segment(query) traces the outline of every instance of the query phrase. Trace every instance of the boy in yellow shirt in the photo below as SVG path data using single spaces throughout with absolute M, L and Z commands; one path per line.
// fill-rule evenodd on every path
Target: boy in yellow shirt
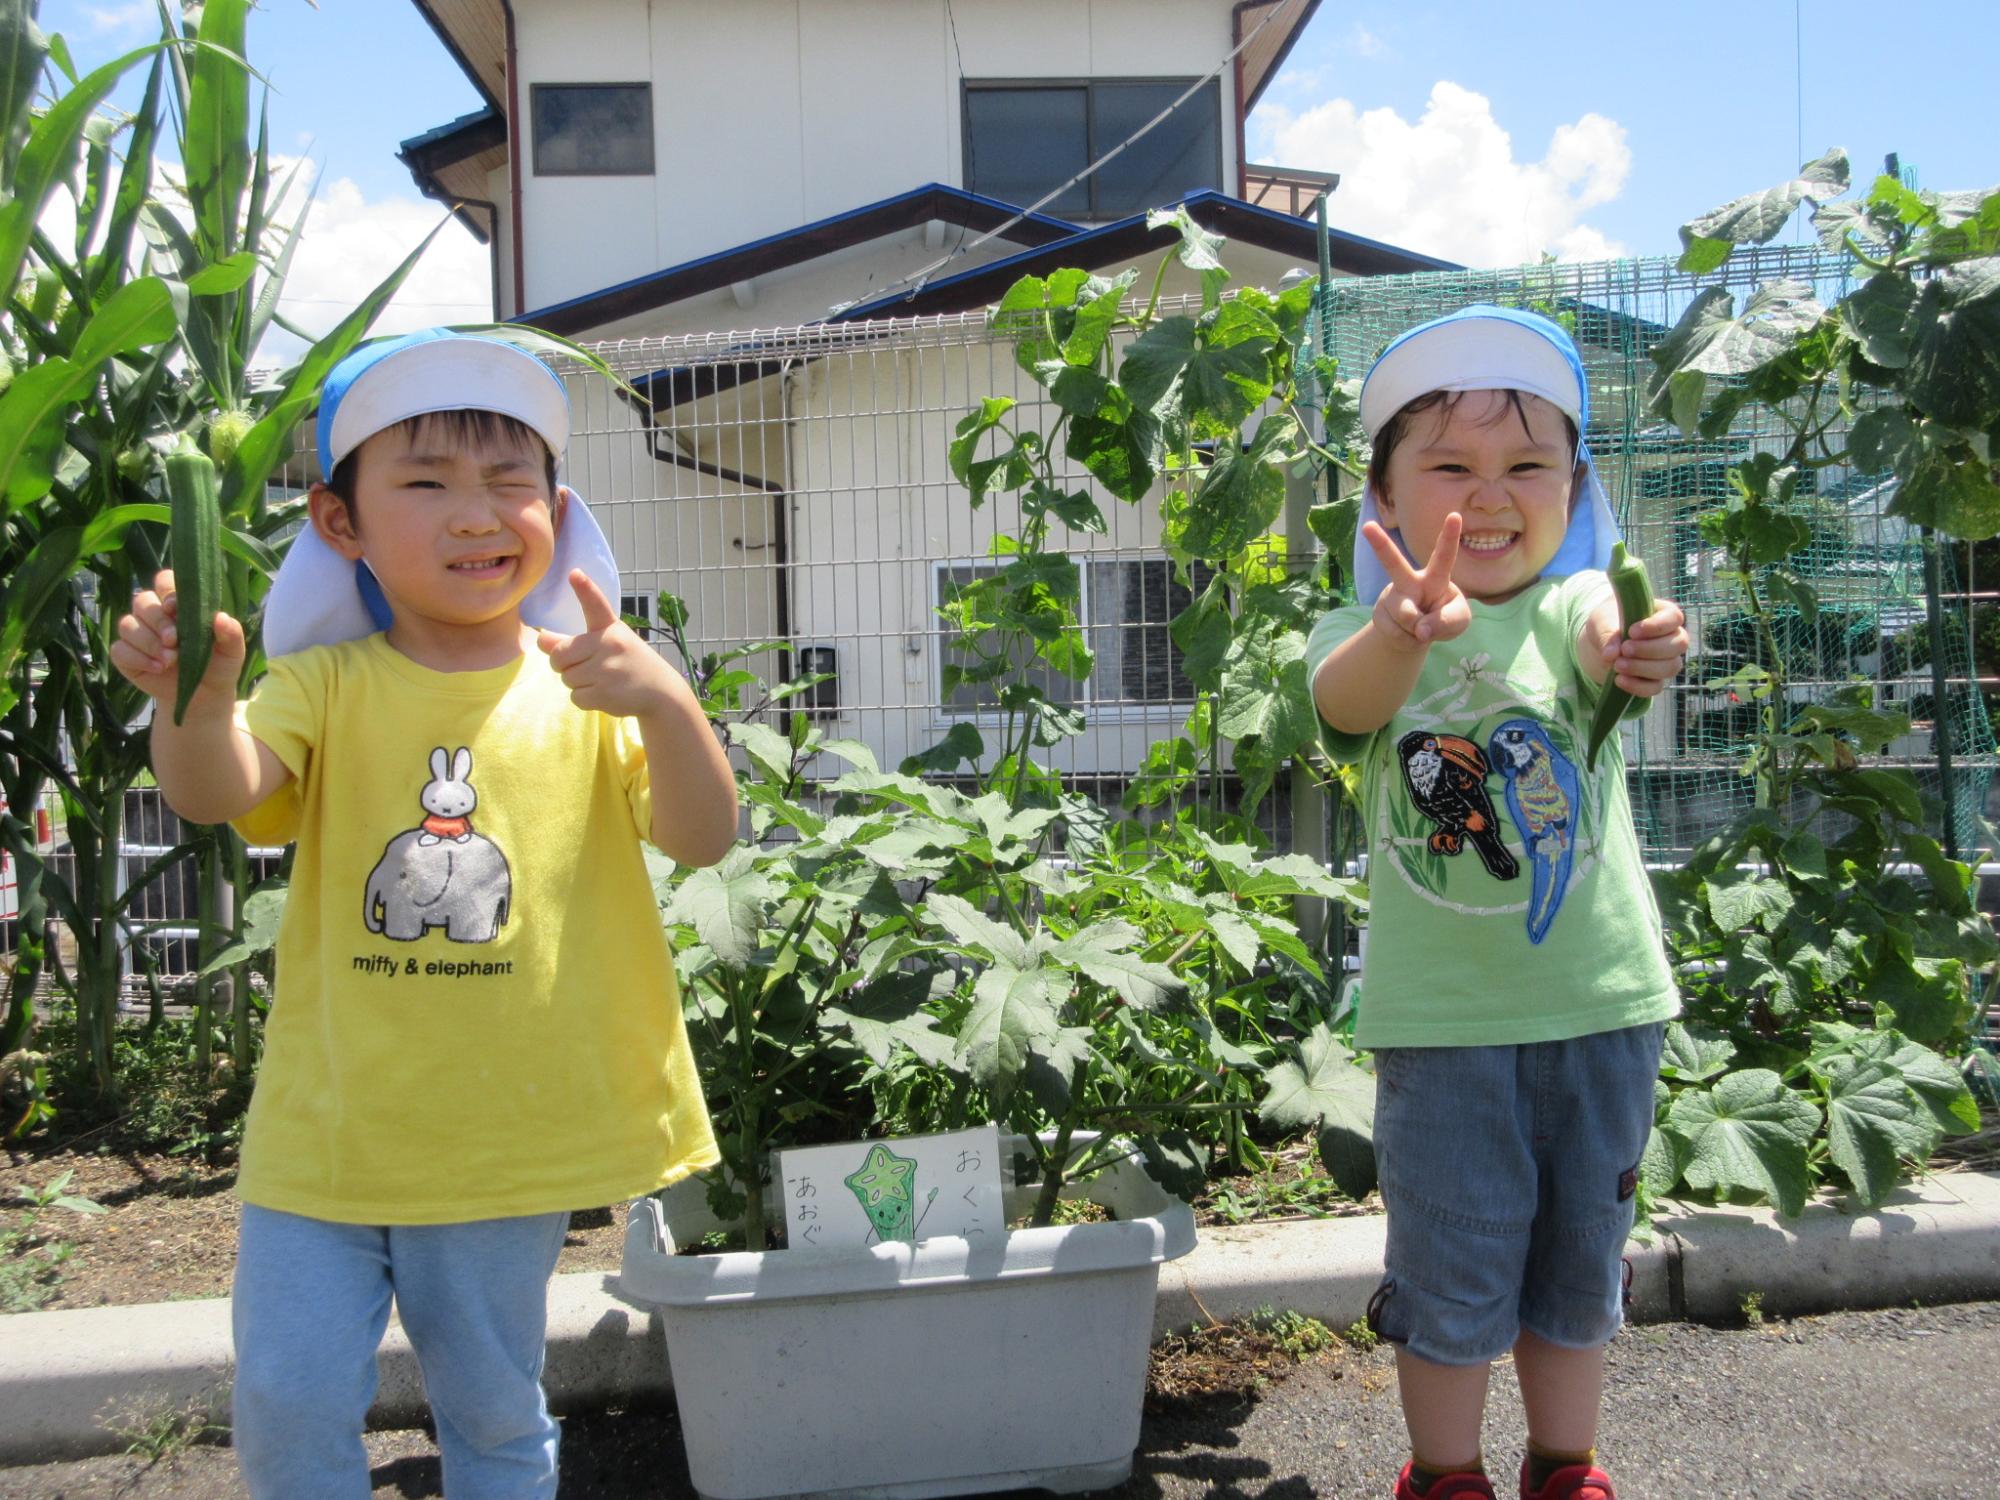
M 163 571 L 120 621 L 112 662 L 153 699 L 153 767 L 167 801 L 191 822 L 234 821 L 255 842 L 298 841 L 263 1062 L 247 1125 L 239 1187 L 244 1206 L 235 1285 L 235 1442 L 252 1496 L 365 1495 L 369 1487 L 361 1434 L 392 1296 L 419 1357 L 452 1495 L 554 1495 L 557 1435 L 540 1390 L 548 1283 L 571 1210 L 649 1192 L 717 1160 L 639 839 L 688 864 L 713 864 L 736 838 L 736 794 L 728 762 L 686 681 L 616 617 L 616 563 L 581 499 L 554 479 L 570 431 L 567 395 L 552 371 L 518 346 L 441 329 L 366 345 L 329 375 L 317 424 L 322 482 L 265 606 L 270 672 L 246 704 L 234 699 L 245 650 L 242 625 L 219 613 L 213 658 L 181 724 L 173 723 L 177 639 L 173 578 Z

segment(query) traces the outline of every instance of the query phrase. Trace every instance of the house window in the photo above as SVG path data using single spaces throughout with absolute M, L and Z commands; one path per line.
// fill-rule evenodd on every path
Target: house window
M 619 611 L 621 618 L 628 619 L 636 618 L 642 622 L 638 632 L 644 639 L 653 636 L 654 602 L 653 596 L 641 593 L 620 595 Z
M 531 86 L 531 100 L 534 172 L 538 175 L 651 175 L 654 171 L 654 141 L 650 83 L 616 84 L 536 84 Z
M 1125 140 L 1186 91 L 1190 80 L 1094 80 L 1035 82 L 966 82 L 964 100 L 965 179 L 969 190 L 1019 206 L 1031 204 Z M 1222 187 L 1220 84 L 1212 79 L 1150 132 L 1042 210 L 1058 216 L 1097 220 L 1117 219 L 1176 201 L 1191 192 Z
M 1172 564 L 1165 559 L 1084 560 L 1080 564 L 1080 616 L 1094 660 L 1091 676 L 1080 683 L 1036 660 L 1029 669 L 987 682 L 960 682 L 938 699 L 945 712 L 957 716 L 998 711 L 998 692 L 1007 681 L 1030 680 L 1055 704 L 1103 709 L 1193 703 L 1197 695 L 1169 633 L 1170 621 L 1190 604 L 1195 593 L 1174 579 Z M 935 604 L 941 608 L 959 588 L 999 571 L 993 564 L 940 565 L 935 572 Z M 981 658 L 957 648 L 949 634 L 940 636 L 942 662 L 971 667 Z M 1196 563 L 1194 589 L 1205 588 L 1214 571 Z M 997 650 L 997 641 L 986 641 L 986 650 Z
M 1092 643 L 1098 652 L 1093 675 L 1094 694 L 1098 699 L 1136 704 L 1194 703 L 1196 690 L 1183 669 L 1182 654 L 1169 635 L 1169 623 L 1192 603 L 1195 592 L 1207 586 L 1214 570 L 1201 562 L 1193 564 L 1194 589 L 1176 581 L 1172 564 L 1165 559 L 1091 563 L 1087 570 L 1091 577 L 1090 597 L 1097 602 Z

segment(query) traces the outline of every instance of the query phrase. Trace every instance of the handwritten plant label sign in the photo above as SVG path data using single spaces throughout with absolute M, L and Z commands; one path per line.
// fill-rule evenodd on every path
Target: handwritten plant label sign
M 950 1236 L 994 1242 L 1005 1232 L 998 1127 L 990 1125 L 972 1130 L 783 1150 L 778 1153 L 788 1247 L 856 1247 Z

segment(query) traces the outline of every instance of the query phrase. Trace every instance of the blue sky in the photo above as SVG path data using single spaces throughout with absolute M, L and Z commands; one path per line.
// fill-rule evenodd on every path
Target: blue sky
M 1990 124 L 1991 60 L 2000 56 L 2000 6 L 1989 0 L 1935 0 L 1898 6 L 1838 0 L 1692 0 L 1670 7 L 1564 0 L 1530 6 L 1473 0 L 1364 4 L 1325 0 L 1249 124 L 1251 158 L 1342 172 L 1332 211 L 1339 227 L 1451 258 L 1490 265 L 1540 254 L 1671 253 L 1678 223 L 1726 199 L 1780 180 L 1831 143 L 1846 146 L 1865 175 L 1895 148 L 1928 188 L 1966 188 L 2000 183 L 2000 137 Z M 310 156 L 320 169 L 319 248 L 295 272 L 298 321 L 324 325 L 438 218 L 394 157 L 398 142 L 481 105 L 477 95 L 408 0 L 267 0 L 251 21 L 250 56 L 271 82 L 275 148 Z M 488 291 L 484 251 L 457 230 L 439 243 L 406 299 L 403 324 L 475 316 Z M 42 27 L 64 33 L 84 67 L 155 35 L 154 0 L 43 0 Z

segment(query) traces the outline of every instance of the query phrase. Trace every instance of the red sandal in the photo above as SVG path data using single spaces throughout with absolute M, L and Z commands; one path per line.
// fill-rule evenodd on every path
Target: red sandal
M 1437 1479 L 1421 1497 L 1410 1484 L 1412 1464 L 1406 1464 L 1397 1479 L 1392 1500 L 1496 1500 L 1490 1481 L 1484 1474 L 1464 1472 L 1446 1474 Z
M 1521 1470 L 1520 1489 L 1521 1500 L 1616 1500 L 1616 1495 L 1608 1475 L 1593 1465 L 1583 1464 L 1572 1465 L 1556 1470 L 1540 1490 L 1530 1490 L 1528 1483 L 1529 1466 L 1524 1462 Z

